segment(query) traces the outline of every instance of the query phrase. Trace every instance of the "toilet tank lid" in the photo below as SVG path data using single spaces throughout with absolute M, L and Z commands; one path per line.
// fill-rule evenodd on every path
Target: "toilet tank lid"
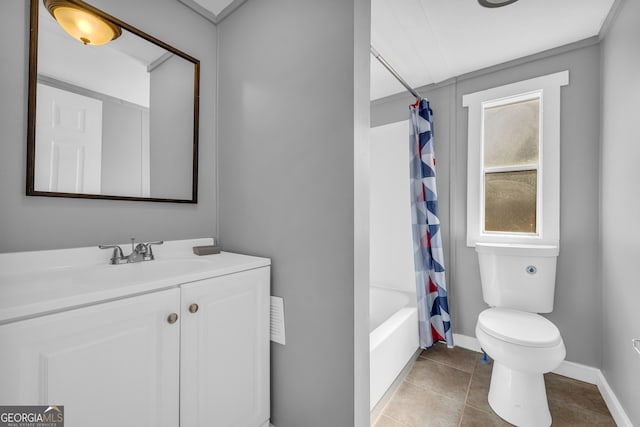
M 527 256 L 536 256 L 549 257 L 558 256 L 559 252 L 559 245 L 545 245 L 523 244 L 495 243 L 476 243 L 476 251 L 479 253 L 490 253 L 504 255 Z
M 488 334 L 502 340 L 516 344 L 531 347 L 550 347 L 559 344 L 562 340 L 559 330 L 551 321 L 537 314 L 504 308 L 492 308 L 482 311 L 478 318 L 478 327 Z

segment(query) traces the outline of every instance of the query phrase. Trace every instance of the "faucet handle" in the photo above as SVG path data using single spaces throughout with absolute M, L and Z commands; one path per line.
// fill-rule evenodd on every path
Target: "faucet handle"
M 125 259 L 121 247 L 117 245 L 98 245 L 99 249 L 109 249 L 113 248 L 113 251 L 112 256 L 110 260 L 110 264 L 118 264 L 123 260 Z
M 146 243 L 147 252 L 145 255 L 145 259 L 149 260 L 153 260 L 154 259 L 154 255 L 152 249 L 152 245 L 161 245 L 165 242 L 163 241 L 157 241 L 155 242 L 150 242 Z
M 133 254 L 133 252 L 142 254 L 147 253 L 148 249 L 148 248 L 147 244 L 143 243 L 138 243 L 132 251 Z

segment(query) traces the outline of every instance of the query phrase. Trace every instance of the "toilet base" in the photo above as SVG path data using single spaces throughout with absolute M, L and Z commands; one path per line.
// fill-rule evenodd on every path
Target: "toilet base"
M 548 404 L 543 374 L 539 373 L 534 374 L 514 370 L 494 361 L 488 398 L 491 407 L 495 413 L 505 420 L 519 427 L 545 427 L 551 425 L 551 417 Z

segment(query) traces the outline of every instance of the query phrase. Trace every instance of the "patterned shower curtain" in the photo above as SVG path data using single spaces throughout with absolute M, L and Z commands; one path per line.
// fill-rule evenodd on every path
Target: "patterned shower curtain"
M 433 132 L 432 112 L 425 98 L 410 106 L 410 173 L 412 221 L 415 273 L 418 304 L 420 347 L 429 348 L 437 341 L 443 341 L 449 346 L 453 346 L 453 341 L 447 296 L 443 252 L 438 210 Z

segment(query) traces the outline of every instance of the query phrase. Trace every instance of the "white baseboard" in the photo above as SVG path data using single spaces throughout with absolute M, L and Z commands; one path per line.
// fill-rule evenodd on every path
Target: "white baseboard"
M 634 427 L 630 419 L 627 415 L 601 371 L 599 369 L 596 378 L 596 384 L 612 416 L 618 427 Z
M 564 360 L 560 366 L 553 371 L 554 373 L 591 384 L 597 384 L 597 378 L 601 371 L 597 368 Z
M 553 371 L 554 373 L 584 382 L 596 385 L 618 427 L 633 427 L 633 425 L 600 369 L 593 367 L 564 360 L 557 369 Z M 455 345 L 472 351 L 481 352 L 481 348 L 478 340 L 474 337 L 458 334 L 453 334 Z
M 463 348 L 474 351 L 478 352 L 482 352 L 481 346 L 478 341 L 475 337 L 470 337 L 465 335 L 459 334 L 454 333 L 453 336 L 454 344 Z

